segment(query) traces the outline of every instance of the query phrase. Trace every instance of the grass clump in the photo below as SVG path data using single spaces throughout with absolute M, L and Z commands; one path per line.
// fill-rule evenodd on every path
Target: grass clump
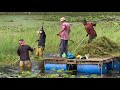
M 109 56 L 113 55 L 117 53 L 117 56 L 120 50 L 120 46 L 119 45 L 108 38 L 104 36 L 102 37 L 101 37 L 95 40 L 89 44 L 82 46 L 81 48 L 77 53 L 81 55 L 88 54 L 92 57 L 100 57 L 103 56 L 101 57 L 105 56 Z

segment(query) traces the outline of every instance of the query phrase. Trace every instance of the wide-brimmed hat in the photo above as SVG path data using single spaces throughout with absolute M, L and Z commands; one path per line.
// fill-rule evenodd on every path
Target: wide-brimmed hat
M 61 17 L 63 18 L 60 18 L 60 21 L 66 21 L 65 17 Z

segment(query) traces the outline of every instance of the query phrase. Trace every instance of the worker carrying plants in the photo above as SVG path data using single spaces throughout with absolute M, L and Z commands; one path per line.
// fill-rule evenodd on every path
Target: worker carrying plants
M 39 39 L 35 41 L 38 41 L 38 46 L 36 52 L 36 56 L 41 56 L 42 58 L 45 47 L 46 38 L 46 34 L 43 28 L 43 25 L 42 28 L 37 32 L 39 36 Z
M 87 36 L 89 35 L 89 38 L 88 43 L 89 43 L 98 36 L 97 35 L 97 34 L 94 28 L 95 25 L 96 27 L 96 23 L 91 22 L 87 22 L 85 18 L 82 22 L 85 27 L 85 29 L 87 33 L 86 37 Z
M 24 71 L 27 66 L 27 70 L 31 71 L 32 65 L 31 60 L 30 62 L 29 51 L 33 52 L 35 50 L 28 45 L 26 45 L 25 41 L 22 39 L 19 40 L 19 44 L 20 46 L 18 48 L 17 53 L 20 57 L 20 65 L 19 63 L 20 67 L 20 73 L 21 71 L 22 73 L 23 69 Z
M 61 24 L 61 28 L 59 33 L 56 35 L 60 36 L 61 41 L 60 42 L 60 56 L 61 58 L 63 54 L 66 54 L 66 59 L 68 56 L 68 43 L 70 31 L 70 26 L 68 22 L 67 24 L 65 17 L 62 17 L 60 20 Z

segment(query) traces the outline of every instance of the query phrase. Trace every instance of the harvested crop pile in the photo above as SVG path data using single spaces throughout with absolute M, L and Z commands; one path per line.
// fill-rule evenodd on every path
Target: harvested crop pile
M 87 44 L 81 47 L 79 51 L 76 53 L 81 55 L 88 54 L 93 57 L 106 56 L 110 56 L 114 53 L 118 53 L 117 52 L 119 53 L 120 51 L 120 47 L 117 43 L 113 42 L 106 37 L 104 36 L 95 40 L 89 44 Z

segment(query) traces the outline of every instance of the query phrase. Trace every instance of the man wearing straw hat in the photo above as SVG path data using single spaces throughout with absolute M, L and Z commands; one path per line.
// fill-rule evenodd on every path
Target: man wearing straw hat
M 60 19 L 61 25 L 61 29 L 59 33 L 56 35 L 60 36 L 61 41 L 60 44 L 60 56 L 61 58 L 63 54 L 66 54 L 66 59 L 68 55 L 67 56 L 68 52 L 68 43 L 70 31 L 70 26 L 68 22 L 67 24 L 65 17 L 63 17 Z

